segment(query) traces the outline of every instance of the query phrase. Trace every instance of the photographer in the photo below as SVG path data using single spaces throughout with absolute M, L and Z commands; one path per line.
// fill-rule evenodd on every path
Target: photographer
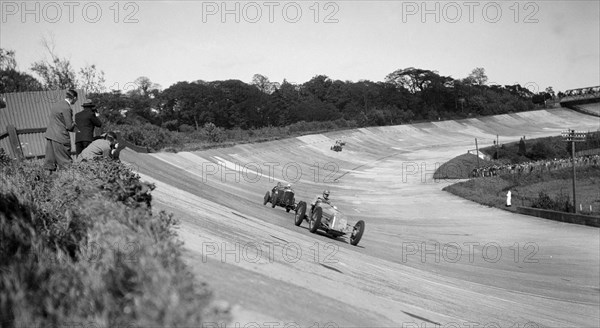
M 81 161 L 92 160 L 96 158 L 105 157 L 107 158 L 118 159 L 120 150 L 117 141 L 117 137 L 116 133 L 111 131 L 104 134 L 103 138 L 95 140 L 84 149 L 81 153 L 77 159 Z
M 94 131 L 95 127 L 101 128 L 102 124 L 98 118 L 98 114 L 95 105 L 92 101 L 88 99 L 82 104 L 83 110 L 75 115 L 75 121 L 77 125 L 78 130 L 75 135 L 76 154 L 80 155 L 83 150 L 94 141 Z

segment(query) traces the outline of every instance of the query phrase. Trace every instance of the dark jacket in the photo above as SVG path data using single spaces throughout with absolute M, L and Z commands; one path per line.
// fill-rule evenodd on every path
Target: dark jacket
M 84 107 L 84 108 L 80 113 L 75 114 L 75 121 L 77 125 L 78 131 L 75 135 L 75 142 L 80 142 L 85 141 L 92 142 L 94 139 L 94 127 L 101 127 L 102 125 L 101 121 L 97 118 L 94 112 L 88 107 Z
M 75 123 L 73 120 L 73 115 L 71 107 L 66 100 L 61 100 L 52 106 L 49 118 L 47 129 L 45 134 L 45 138 L 64 144 L 71 144 L 69 132 L 75 130 Z

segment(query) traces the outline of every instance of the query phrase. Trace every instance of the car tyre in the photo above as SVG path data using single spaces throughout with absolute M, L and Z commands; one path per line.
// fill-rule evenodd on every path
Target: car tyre
M 350 244 L 354 246 L 358 245 L 361 239 L 365 229 L 365 223 L 362 219 L 355 224 L 354 228 L 350 237 Z
M 314 211 L 309 222 L 309 230 L 311 233 L 315 233 L 317 231 L 321 224 L 322 212 L 322 208 L 320 207 L 315 207 Z
M 296 226 L 300 226 L 302 223 L 304 219 L 306 212 L 306 203 L 302 201 L 298 204 L 298 205 L 296 209 L 295 219 L 294 222 Z
M 269 202 L 270 198 L 271 198 L 270 193 L 271 192 L 267 191 L 264 197 L 263 205 L 265 205 Z

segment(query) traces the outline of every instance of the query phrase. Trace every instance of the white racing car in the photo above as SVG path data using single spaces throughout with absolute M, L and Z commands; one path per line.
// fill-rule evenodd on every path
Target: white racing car
M 335 238 L 344 235 L 349 234 L 350 244 L 356 246 L 361 239 L 365 229 L 365 222 L 361 219 L 354 225 L 349 225 L 346 216 L 335 207 L 324 201 L 317 201 L 311 208 L 307 216 L 307 203 L 301 200 L 296 207 L 295 222 L 295 226 L 300 226 L 304 220 L 308 221 L 309 227 L 309 232 L 314 233 L 320 229 L 324 231 L 331 236 Z

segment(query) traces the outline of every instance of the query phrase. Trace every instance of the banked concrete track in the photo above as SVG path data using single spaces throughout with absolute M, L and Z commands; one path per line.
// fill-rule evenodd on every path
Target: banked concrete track
M 474 147 L 474 138 L 478 138 L 480 147 L 490 145 L 498 133 L 501 143 L 559 134 L 564 129 L 598 130 L 600 119 L 565 109 L 553 109 L 475 119 L 349 130 L 197 152 L 161 153 L 146 155 L 124 152 L 121 159 L 132 164 L 145 179 L 157 183 L 157 189 L 153 192 L 155 207 L 174 213 L 181 221 L 178 233 L 186 246 L 188 262 L 199 279 L 209 283 L 216 297 L 234 305 L 234 321 L 242 327 L 254 321 L 256 327 L 310 326 L 315 327 L 530 327 L 597 327 L 600 323 L 600 234 L 597 228 L 553 222 L 481 206 L 441 191 L 450 181 L 434 181 L 432 175 L 437 165 Z M 334 240 L 322 234 L 310 234 L 306 225 L 293 226 L 293 212 L 262 205 L 263 196 L 276 182 L 292 180 L 297 200 L 309 201 L 326 188 L 330 189 L 332 201 L 355 221 L 361 219 L 366 221 L 366 232 L 358 247 L 351 246 L 342 238 Z M 336 139 L 343 139 L 348 143 L 341 153 L 330 150 Z

